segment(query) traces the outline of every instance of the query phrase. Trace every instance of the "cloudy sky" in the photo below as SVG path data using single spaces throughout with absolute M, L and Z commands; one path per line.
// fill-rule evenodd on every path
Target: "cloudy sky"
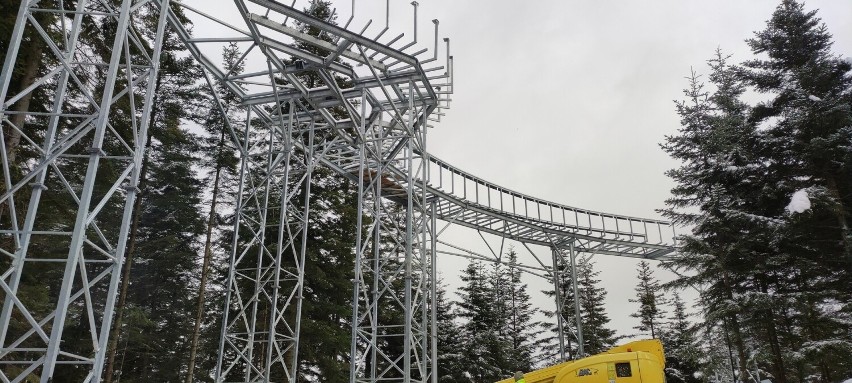
M 420 46 L 432 47 L 432 19 L 440 19 L 440 36 L 451 38 L 455 78 L 452 107 L 430 134 L 430 152 L 455 166 L 510 189 L 572 206 L 633 216 L 656 217 L 672 185 L 662 172 L 678 165 L 657 147 L 665 136 L 676 133 L 679 123 L 672 100 L 680 98 L 691 68 L 706 74 L 706 61 L 717 47 L 732 55 L 734 63 L 752 57 L 744 40 L 763 27 L 779 1 L 763 0 L 658 0 L 636 1 L 590 0 L 508 1 L 498 0 L 419 0 L 418 17 Z M 628 300 L 633 294 L 636 262 L 632 259 L 598 256 L 596 262 L 609 296 L 607 308 L 613 325 L 622 335 L 632 334 L 635 321 L 628 315 L 636 309 Z M 817 10 L 835 38 L 835 52 L 845 57 L 852 56 L 852 0 L 809 0 L 805 8 Z M 357 0 L 351 29 L 360 31 L 369 17 L 375 20 L 365 35 L 374 36 L 384 27 L 385 0 Z M 413 15 L 409 1 L 391 0 L 391 31 L 383 37 L 383 42 L 403 32 L 407 35 L 399 42 L 410 41 Z M 230 2 L 223 1 L 221 7 L 209 7 L 209 0 L 189 0 L 203 10 L 242 26 Z M 451 240 L 486 253 L 487 249 L 474 232 L 452 232 Z M 444 279 L 452 283 L 466 262 L 450 259 L 442 260 Z M 336 2 L 341 25 L 350 17 L 352 0 Z M 196 36 L 204 35 L 205 23 L 196 23 Z M 542 306 L 553 304 L 536 293 L 535 300 Z M 545 287 L 541 281 L 530 281 L 534 291 Z M 661 269 L 657 274 L 664 280 L 672 276 Z M 297 0 L 296 7 L 306 7 L 307 0 Z M 547 249 L 533 249 L 547 258 Z
M 675 134 L 680 124 L 672 100 L 680 98 L 691 68 L 706 74 L 706 61 L 717 47 L 733 55 L 735 63 L 752 57 L 744 40 L 763 27 L 779 1 L 726 0 L 722 1 L 635 1 L 565 0 L 521 2 L 484 0 L 480 1 L 421 1 L 420 15 L 440 19 L 440 31 L 451 38 L 455 65 L 455 91 L 451 110 L 430 137 L 431 152 L 454 165 L 503 186 L 568 205 L 635 216 L 654 217 L 673 185 L 662 172 L 678 165 L 657 147 L 666 135 Z M 631 297 L 636 265 L 632 259 L 598 256 L 597 265 L 609 294 L 608 310 L 614 327 L 623 335 L 632 333 L 634 305 L 626 300 Z M 817 9 L 835 39 L 835 53 L 852 57 L 852 1 L 806 1 L 806 9 Z M 658 270 L 661 278 L 670 278 L 670 274 Z

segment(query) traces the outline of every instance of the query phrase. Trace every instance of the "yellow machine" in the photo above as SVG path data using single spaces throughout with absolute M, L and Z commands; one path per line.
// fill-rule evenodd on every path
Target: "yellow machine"
M 523 374 L 527 383 L 664 383 L 665 379 L 664 375 L 665 361 L 662 344 L 656 339 L 631 342 L 611 349 L 602 353 L 574 361 L 567 362 Z M 514 383 L 514 378 L 509 378 L 496 383 Z

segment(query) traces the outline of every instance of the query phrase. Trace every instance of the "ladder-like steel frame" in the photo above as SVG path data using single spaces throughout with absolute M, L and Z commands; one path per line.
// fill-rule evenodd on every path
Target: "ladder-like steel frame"
M 416 1 L 413 42 L 385 36 L 388 26 L 373 38 L 346 28 L 321 20 L 273 0 L 234 0 L 242 25 L 224 21 L 176 0 L 124 0 L 114 8 L 111 2 L 78 0 L 74 10 L 63 9 L 63 2 L 22 1 L 0 80 L 2 178 L 0 224 L 3 305 L 0 316 L 0 381 L 17 381 L 37 375 L 45 383 L 64 368 L 89 368 L 88 381 L 100 381 L 146 140 L 165 28 L 176 34 L 199 65 L 216 104 L 223 109 L 224 91 L 238 96 L 245 116 L 225 119 L 225 130 L 240 161 L 224 320 L 215 377 L 218 382 L 297 381 L 307 242 L 315 202 L 310 189 L 318 168 L 330 169 L 357 185 L 358 206 L 351 319 L 350 382 L 402 381 L 437 382 L 434 301 L 438 255 L 478 256 L 439 238 L 447 226 L 454 225 L 552 249 L 553 263 L 523 266 L 529 271 L 559 281 L 559 265 L 580 252 L 654 259 L 669 257 L 676 245 L 673 226 L 666 222 L 589 211 L 542 200 L 495 185 L 430 156 L 427 146 L 427 127 L 439 121 L 453 91 L 453 62 L 447 38 L 444 56 L 439 60 L 437 20 L 432 58 L 418 50 Z M 44 75 L 16 95 L 8 88 L 26 31 L 34 31 L 47 48 Z M 79 38 L 82 29 L 111 18 L 117 30 L 107 62 L 92 62 Z M 231 41 L 248 46 L 240 60 L 264 63 L 265 68 L 234 75 L 208 55 Z M 74 220 L 55 222 L 38 209 L 43 198 L 71 198 L 78 208 Z M 92 346 L 83 354 L 74 354 L 62 347 L 70 321 L 87 326 Z M 18 292 L 24 284 L 59 291 L 49 311 L 19 298 Z M 21 110 L 14 105 L 32 91 L 50 95 L 54 101 L 50 111 Z M 181 7 L 193 20 L 202 20 L 220 28 L 206 36 L 192 36 L 172 7 Z M 37 153 L 38 161 L 19 164 L 7 149 L 8 135 L 20 136 L 18 146 Z M 136 30 L 131 20 L 153 16 L 159 23 L 151 36 Z M 47 266 L 62 270 L 60 280 L 40 281 L 33 277 Z M 397 354 L 389 353 L 380 345 L 393 337 L 404 345 Z M 320 86 L 308 90 L 299 77 L 309 73 L 322 81 Z M 324 39 L 300 32 L 298 25 L 319 29 Z M 27 126 L 13 124 L 22 113 Z M 567 304 L 557 296 L 558 313 Z

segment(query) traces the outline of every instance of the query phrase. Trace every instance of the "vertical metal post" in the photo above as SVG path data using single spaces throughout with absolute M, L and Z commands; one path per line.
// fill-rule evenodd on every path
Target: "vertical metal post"
M 101 147 L 105 135 L 121 57 L 129 25 L 131 0 L 123 0 L 116 28 L 116 33 L 104 88 L 101 99 L 100 111 L 94 127 L 95 130 L 86 174 L 70 244 L 61 286 L 56 307 L 56 313 L 51 328 L 51 333 L 46 352 L 44 366 L 41 377 L 41 382 L 46 383 L 52 378 L 59 352 L 73 285 L 77 275 L 78 262 L 83 254 L 83 246 L 86 239 L 86 233 L 89 223 L 90 204 L 94 193 L 95 183 L 101 157 L 105 154 Z M 124 256 L 116 254 L 116 258 Z
M 249 137 L 251 122 L 251 108 L 247 112 L 243 139 L 244 137 L 243 145 L 241 151 L 240 167 L 236 207 L 230 258 L 229 262 L 228 281 L 228 285 L 223 312 L 223 316 L 222 329 L 216 368 L 214 378 L 215 382 L 222 382 L 224 378 L 222 374 L 223 361 L 225 344 L 228 336 L 227 329 L 229 324 L 230 308 L 232 293 L 234 288 L 235 266 L 238 253 L 239 231 L 242 220 L 240 218 L 244 206 L 243 193 L 245 188 L 247 169 L 249 158 L 248 150 L 249 146 Z
M 312 120 L 309 125 L 308 140 L 308 149 L 306 155 L 306 172 L 304 188 L 304 203 L 300 257 L 298 267 L 296 299 L 296 313 L 294 333 L 293 357 L 291 371 L 292 371 L 291 382 L 295 383 L 298 376 L 298 353 L 300 345 L 301 320 L 302 316 L 303 299 L 306 255 L 307 251 L 307 237 L 309 224 L 310 212 L 311 185 L 314 162 L 314 152 L 315 124 Z
M 560 362 L 566 361 L 565 336 L 563 317 L 563 303 L 561 291 L 562 290 L 558 259 L 561 257 L 557 248 L 553 246 L 552 251 L 553 283 L 554 287 L 556 308 L 555 313 L 557 321 L 557 335 L 559 343 L 559 348 Z
M 377 378 L 378 348 L 379 337 L 378 332 L 378 309 L 380 297 L 380 292 L 381 268 L 382 264 L 380 260 L 381 254 L 381 248 L 380 244 L 381 238 L 381 212 L 383 208 L 382 195 L 382 184 L 381 179 L 383 175 L 384 168 L 381 160 L 384 155 L 382 149 L 384 137 L 384 131 L 381 126 L 376 126 L 377 137 L 373 138 L 374 146 L 374 150 L 378 158 L 376 162 L 377 166 L 375 174 L 371 174 L 371 181 L 374 185 L 373 204 L 373 260 L 372 265 L 373 283 L 371 293 L 371 302 L 370 337 L 369 342 L 370 354 L 368 358 L 370 363 L 369 382 L 376 382 Z M 362 199 L 366 196 L 360 196 Z
M 576 254 L 573 240 L 569 245 L 572 279 L 572 285 L 574 293 L 574 298 L 575 314 L 578 348 L 578 358 L 582 358 L 585 354 L 584 349 L 583 330 L 580 309 L 580 297 L 578 291 L 576 265 Z
M 28 253 L 29 247 L 42 193 L 46 188 L 44 184 L 48 168 L 44 167 L 38 174 L 34 182 L 20 241 L 12 266 L 11 282 L 8 283 L 9 291 L 5 297 L 0 318 L 0 349 L 4 346 L 14 304 L 12 298 L 17 292 L 23 271 L 24 260 Z M 65 99 L 70 72 L 66 67 L 60 73 L 50 119 L 43 143 L 43 154 L 39 162 L 46 162 L 53 146 L 59 120 L 59 114 Z M 83 10 L 86 4 L 86 0 L 80 0 L 78 4 L 65 54 L 65 60 L 70 61 L 73 57 L 80 31 L 80 27 L 83 17 Z M 4 71 L 1 77 L 5 77 L 12 73 L 12 69 L 19 45 L 19 40 L 17 45 L 11 45 L 6 60 L 9 69 Z M 22 12 L 29 12 L 26 8 L 27 2 L 22 1 L 18 22 L 25 24 L 26 18 Z M 4 80 L 4 89 L 0 93 L 0 108 L 4 108 L 5 92 L 7 85 Z M 109 319 L 104 323 L 110 323 Z M 12 40 L 16 41 L 14 35 Z
M 358 179 L 357 191 L 358 189 L 355 247 L 356 252 L 355 257 L 353 287 L 353 296 L 351 304 L 352 309 L 350 357 L 350 383 L 355 383 L 357 377 L 358 363 L 358 355 L 357 344 L 359 321 L 359 294 L 361 289 L 363 249 L 362 244 L 363 240 L 362 236 L 364 203 L 364 172 L 367 171 L 365 154 L 366 148 L 366 90 L 362 90 L 361 97 L 361 114 L 362 118 L 358 127 L 361 139 L 358 143 L 359 152 Z
M 0 112 L 5 112 L 5 102 L 8 90 L 14 70 L 15 64 L 29 13 L 29 7 L 30 5 L 28 1 L 21 1 L 15 24 L 9 41 L 9 45 L 0 76 Z
M 428 237 L 431 237 L 433 232 L 430 228 L 434 211 L 431 209 L 427 212 L 428 203 L 426 190 L 430 179 L 430 159 L 427 147 L 427 137 L 428 127 L 423 123 L 418 129 L 420 136 L 420 173 L 421 177 L 420 188 L 420 217 L 421 245 L 420 252 L 421 268 L 420 272 L 422 285 L 421 299 L 422 321 L 420 328 L 422 345 L 421 352 L 421 365 L 420 372 L 421 382 L 425 383 L 431 379 L 429 371 L 432 356 L 429 346 L 429 323 L 433 318 L 430 314 L 434 315 L 435 311 L 434 307 L 430 310 L 429 303 L 435 301 L 433 292 L 436 288 L 437 280 L 434 274 L 436 266 Z
M 413 229 L 414 197 L 413 192 L 414 184 L 413 167 L 414 145 L 414 137 L 409 137 L 406 143 L 405 156 L 405 160 L 407 171 L 405 222 L 405 250 L 404 301 L 404 353 L 403 357 L 404 369 L 404 383 L 410 383 L 411 379 L 412 306 L 412 270 L 413 246 Z M 413 131 L 414 106 L 413 101 L 413 82 L 409 82 L 408 102 L 409 101 L 408 119 L 407 123 L 410 131 Z
M 114 270 L 111 277 L 101 330 L 98 348 L 92 369 L 93 375 L 92 382 L 100 381 L 108 347 L 107 347 L 122 269 L 124 261 L 124 255 L 135 201 L 139 192 L 138 186 L 141 175 L 141 169 L 145 151 L 153 104 L 153 98 L 155 93 L 166 23 L 170 0 L 162 0 L 159 7 L 160 11 L 149 75 L 148 79 L 140 128 L 135 140 L 135 149 L 133 163 L 133 169 L 130 182 L 125 189 L 127 193 L 119 237 L 112 266 Z M 78 13 L 75 17 L 75 24 L 82 15 Z M 55 129 L 54 122 L 51 123 L 51 130 Z M 67 74 L 64 81 L 67 83 Z
M 436 251 L 437 241 L 437 204 L 434 197 L 430 203 L 430 250 L 431 266 L 430 270 L 431 276 L 431 295 L 432 299 L 431 316 L 431 345 L 430 349 L 432 365 L 431 366 L 431 383 L 437 383 L 439 378 L 438 374 L 439 368 L 438 362 L 437 347 L 438 337 L 437 330 L 437 286 L 438 282 L 436 269 L 437 261 Z

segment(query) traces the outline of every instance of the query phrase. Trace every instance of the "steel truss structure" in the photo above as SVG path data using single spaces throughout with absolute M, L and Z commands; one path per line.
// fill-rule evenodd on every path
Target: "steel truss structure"
M 676 249 L 674 228 L 667 222 L 588 211 L 542 200 L 489 183 L 428 154 L 427 127 L 439 120 L 453 90 L 453 62 L 447 38 L 443 57 L 439 59 L 438 21 L 434 21 L 434 51 L 431 57 L 417 45 L 417 2 L 414 6 L 414 41 L 385 37 L 388 25 L 374 37 L 365 36 L 370 23 L 358 32 L 334 24 L 272 0 L 234 0 L 241 23 L 228 22 L 176 0 L 76 1 L 76 9 L 64 9 L 66 2 L 22 1 L 0 79 L 0 105 L 3 185 L 0 191 L 0 288 L 4 297 L 0 318 L 0 381 L 18 382 L 36 375 L 45 383 L 66 368 L 86 369 L 88 382 L 100 381 L 142 161 L 163 40 L 167 29 L 176 35 L 199 65 L 224 117 L 223 90 L 239 96 L 245 117 L 228 119 L 225 128 L 240 162 L 225 312 L 215 380 L 244 382 L 297 381 L 298 375 L 302 305 L 311 215 L 317 203 L 310 190 L 320 169 L 341 175 L 356 185 L 358 206 L 351 319 L 350 381 L 438 382 L 434 301 L 439 255 L 477 256 L 474 252 L 440 239 L 446 228 L 455 225 L 552 250 L 552 261 L 523 266 L 526 270 L 559 281 L 560 266 L 581 252 L 662 260 Z M 27 30 L 48 47 L 41 77 L 16 94 L 9 86 Z M 115 25 L 115 34 L 107 62 L 98 62 L 80 40 L 81 31 L 99 25 Z M 263 64 L 243 74 L 232 74 L 209 55 L 228 42 L 245 45 L 240 61 Z M 38 209 L 44 198 L 73 200 L 77 207 L 74 221 Z M 22 301 L 17 292 L 38 287 L 58 293 L 46 310 L 43 303 Z M 36 91 L 54 100 L 50 111 L 30 110 L 15 103 Z M 204 36 L 192 35 L 175 12 L 177 7 L 211 28 Z M 85 353 L 68 351 L 67 343 L 80 341 L 66 331 L 72 324 L 87 329 Z M 36 155 L 37 161 L 20 163 L 5 145 L 10 142 Z M 156 30 L 148 35 L 136 29 L 132 20 L 156 20 Z M 391 353 L 379 345 L 392 340 L 403 346 Z M 303 76 L 314 76 L 320 85 L 308 89 Z M 300 26 L 318 30 L 323 38 L 301 32 Z M 567 303 L 557 295 L 557 313 Z M 40 280 L 38 275 L 55 275 L 56 279 Z

